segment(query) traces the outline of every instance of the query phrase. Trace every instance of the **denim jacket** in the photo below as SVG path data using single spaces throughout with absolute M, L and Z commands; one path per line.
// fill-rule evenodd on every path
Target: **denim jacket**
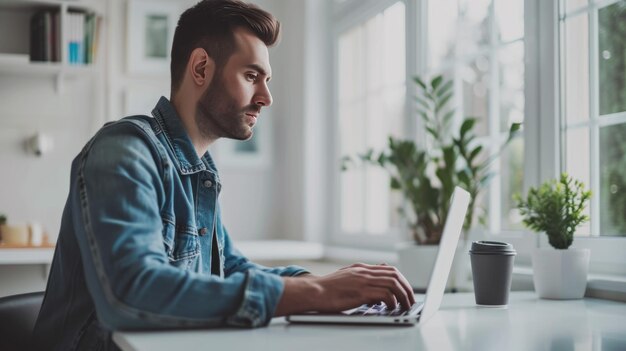
M 114 350 L 118 348 L 111 342 L 111 331 L 119 330 L 231 326 L 254 327 L 266 325 L 272 317 L 284 287 L 280 276 L 295 276 L 307 271 L 297 266 L 269 268 L 252 263 L 235 248 L 221 219 L 218 197 L 222 187 L 216 168 L 209 154 L 199 158 L 172 104 L 163 96 L 153 111 L 154 118 L 143 116 L 133 116 L 105 125 L 88 143 L 72 163 L 70 192 L 63 214 L 61 226 L 44 300 L 34 331 L 35 348 L 45 350 Z

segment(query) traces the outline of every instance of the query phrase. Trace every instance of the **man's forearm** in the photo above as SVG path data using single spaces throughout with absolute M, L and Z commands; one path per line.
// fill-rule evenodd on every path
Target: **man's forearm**
M 322 294 L 322 290 L 319 284 L 310 279 L 312 275 L 309 273 L 293 277 L 283 277 L 284 289 L 276 309 L 274 316 L 283 316 L 294 313 L 317 310 L 318 306 L 317 303 Z

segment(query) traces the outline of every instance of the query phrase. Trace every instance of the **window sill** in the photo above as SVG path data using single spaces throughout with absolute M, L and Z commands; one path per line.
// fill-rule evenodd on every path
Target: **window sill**
M 618 275 L 606 274 L 594 274 L 592 273 L 588 275 L 588 281 L 585 296 L 588 297 L 626 302 L 626 277 Z M 516 266 L 513 270 L 514 280 L 526 280 L 532 282 L 533 271 L 531 266 Z
M 271 261 L 298 260 L 318 260 L 324 258 L 324 246 L 320 243 L 286 240 L 252 240 L 248 241 L 238 241 L 234 244 L 245 256 L 251 260 Z

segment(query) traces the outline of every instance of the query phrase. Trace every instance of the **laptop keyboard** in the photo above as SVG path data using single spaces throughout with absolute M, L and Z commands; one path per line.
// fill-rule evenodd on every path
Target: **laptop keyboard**
M 395 308 L 391 309 L 384 302 L 380 302 L 382 303 L 371 305 L 365 304 L 351 311 L 347 315 L 356 316 L 364 315 L 373 316 L 406 316 L 416 314 L 420 312 L 423 307 L 423 302 L 417 302 L 409 309 L 403 309 L 400 304 L 397 304 Z

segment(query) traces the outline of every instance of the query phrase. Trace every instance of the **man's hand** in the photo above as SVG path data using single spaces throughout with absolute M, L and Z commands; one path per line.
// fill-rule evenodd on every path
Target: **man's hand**
M 284 278 L 285 288 L 274 315 L 278 316 L 307 311 L 337 312 L 360 306 L 364 304 L 378 303 L 382 301 L 389 306 L 395 306 L 399 302 L 404 308 L 408 308 L 415 302 L 411 287 L 405 278 L 395 267 L 384 264 L 378 265 L 371 265 L 359 263 L 341 269 L 333 273 L 321 277 L 311 276 L 306 276 L 299 278 Z

